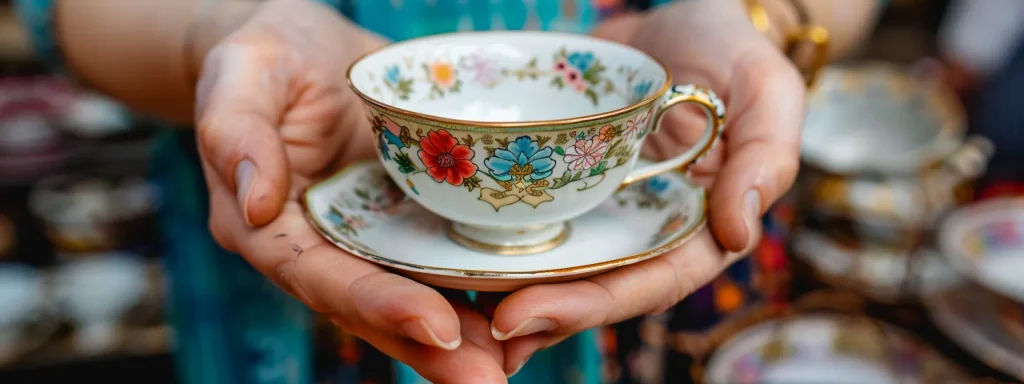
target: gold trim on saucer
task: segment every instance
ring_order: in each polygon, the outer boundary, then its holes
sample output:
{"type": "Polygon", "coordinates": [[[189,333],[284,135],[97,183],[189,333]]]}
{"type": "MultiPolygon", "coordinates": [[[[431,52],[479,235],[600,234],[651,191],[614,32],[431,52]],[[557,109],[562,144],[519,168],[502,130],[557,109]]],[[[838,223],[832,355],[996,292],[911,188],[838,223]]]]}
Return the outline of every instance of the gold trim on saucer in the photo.
{"type": "Polygon", "coordinates": [[[418,118],[420,123],[440,128],[478,132],[501,133],[524,131],[535,132],[543,130],[554,130],[571,129],[564,125],[579,124],[589,124],[608,119],[615,118],[645,107],[657,101],[669,90],[673,83],[672,73],[664,63],[651,55],[632,47],[612,41],[590,36],[571,33],[547,31],[506,31],[481,31],[445,33],[410,39],[377,48],[358,57],[346,71],[346,82],[356,95],[375,108],[403,117],[418,118]],[[352,70],[360,63],[372,55],[401,46],[420,43],[430,40],[442,40],[456,36],[471,36],[489,35],[511,35],[522,36],[526,35],[559,36],[580,40],[588,40],[629,49],[657,64],[665,74],[665,78],[658,90],[645,99],[622,108],[590,115],[562,119],[510,122],[477,121],[449,118],[411,111],[388,104],[362,92],[355,85],[352,79],[352,70]]]}
{"type": "Polygon", "coordinates": [[[447,227],[447,233],[449,238],[461,246],[471,249],[489,253],[507,256],[522,256],[545,252],[553,249],[564,243],[569,238],[570,226],[568,222],[563,223],[563,229],[558,235],[551,239],[538,244],[518,246],[507,246],[485,243],[465,236],[455,231],[453,222],[449,221],[447,227]]]}
{"type": "Polygon", "coordinates": [[[309,195],[317,189],[342,177],[358,166],[370,163],[381,165],[375,160],[350,163],[330,177],[308,187],[303,192],[299,201],[308,220],[321,236],[341,249],[363,259],[390,267],[407,271],[440,275],[476,278],[509,279],[536,278],[548,276],[562,276],[584,274],[632,264],[658,256],[676,248],[694,236],[706,225],[707,213],[707,198],[706,189],[691,180],[681,172],[675,172],[691,187],[699,194],[700,208],[694,221],[675,238],[660,246],[644,252],[602,262],[572,267],[531,271],[506,271],[474,270],[425,266],[391,259],[377,254],[360,245],[351,243],[335,236],[321,218],[311,212],[309,195]]]}

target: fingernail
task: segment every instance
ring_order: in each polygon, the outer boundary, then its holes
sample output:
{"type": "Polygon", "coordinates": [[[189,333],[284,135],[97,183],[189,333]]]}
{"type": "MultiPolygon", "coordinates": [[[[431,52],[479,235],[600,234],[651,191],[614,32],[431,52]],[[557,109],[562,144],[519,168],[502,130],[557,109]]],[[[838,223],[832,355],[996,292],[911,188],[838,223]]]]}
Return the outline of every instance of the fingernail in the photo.
{"type": "Polygon", "coordinates": [[[446,342],[440,339],[432,329],[428,325],[425,320],[421,319],[407,321],[401,325],[400,330],[404,335],[423,344],[437,347],[449,351],[457,349],[460,346],[462,339],[458,336],[455,340],[446,342]]]}
{"type": "Polygon", "coordinates": [[[541,332],[550,331],[556,329],[557,325],[553,320],[542,318],[530,318],[519,324],[516,328],[511,331],[506,333],[499,330],[492,324],[491,334],[496,340],[503,341],[513,338],[524,336],[541,332]]]}
{"type": "Polygon", "coordinates": [[[236,166],[235,173],[235,183],[237,190],[237,198],[243,213],[244,218],[249,225],[252,224],[249,218],[248,202],[250,193],[257,176],[257,170],[254,164],[248,159],[244,159],[236,166]]]}
{"type": "Polygon", "coordinates": [[[511,373],[507,374],[507,377],[510,378],[514,376],[529,362],[532,357],[532,353],[524,359],[511,373]]]}
{"type": "Polygon", "coordinates": [[[755,189],[747,191],[744,197],[744,202],[746,211],[746,217],[745,217],[749,239],[748,240],[746,249],[750,249],[754,244],[757,230],[761,216],[762,206],[760,193],[755,189]]]}

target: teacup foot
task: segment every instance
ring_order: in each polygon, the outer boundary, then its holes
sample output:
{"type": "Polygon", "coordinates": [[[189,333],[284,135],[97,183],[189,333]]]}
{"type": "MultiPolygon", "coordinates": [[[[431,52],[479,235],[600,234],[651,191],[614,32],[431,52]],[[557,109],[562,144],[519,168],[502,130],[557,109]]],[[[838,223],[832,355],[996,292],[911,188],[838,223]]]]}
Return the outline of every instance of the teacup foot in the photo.
{"type": "Polygon", "coordinates": [[[455,242],[465,247],[486,253],[517,256],[534,254],[548,251],[557,247],[565,242],[569,236],[569,226],[567,222],[560,222],[551,224],[521,227],[506,227],[492,228],[476,226],[453,222],[449,224],[448,235],[455,242]]]}

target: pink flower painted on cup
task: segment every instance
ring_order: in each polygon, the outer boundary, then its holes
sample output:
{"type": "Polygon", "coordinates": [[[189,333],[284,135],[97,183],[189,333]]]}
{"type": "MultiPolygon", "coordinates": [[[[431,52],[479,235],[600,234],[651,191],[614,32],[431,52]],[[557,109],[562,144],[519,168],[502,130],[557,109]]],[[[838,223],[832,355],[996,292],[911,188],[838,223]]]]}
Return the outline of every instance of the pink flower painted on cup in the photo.
{"type": "Polygon", "coordinates": [[[488,87],[497,83],[500,78],[501,74],[497,61],[493,59],[484,56],[478,53],[475,53],[463,58],[460,62],[460,67],[463,69],[473,73],[473,81],[478,84],[488,87]]]}
{"type": "Polygon", "coordinates": [[[644,132],[648,124],[650,118],[654,110],[652,109],[645,112],[636,114],[626,122],[624,131],[623,132],[623,136],[627,137],[644,132]]]}
{"type": "Polygon", "coordinates": [[[590,169],[597,165],[604,157],[607,147],[606,143],[596,138],[592,138],[576,141],[572,146],[567,148],[563,160],[567,163],[570,170],[590,169]]]}
{"type": "Polygon", "coordinates": [[[587,85],[579,68],[570,64],[566,58],[560,56],[555,63],[555,72],[561,75],[563,83],[567,86],[581,93],[587,90],[587,85]]]}

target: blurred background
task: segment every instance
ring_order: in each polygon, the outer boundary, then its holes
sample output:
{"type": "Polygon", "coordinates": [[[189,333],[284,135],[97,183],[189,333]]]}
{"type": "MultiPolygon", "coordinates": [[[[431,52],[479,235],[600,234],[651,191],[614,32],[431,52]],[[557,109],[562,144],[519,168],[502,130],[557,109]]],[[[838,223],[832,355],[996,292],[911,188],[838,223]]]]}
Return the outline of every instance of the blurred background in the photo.
{"type": "MultiPolygon", "coordinates": [[[[893,0],[872,36],[854,56],[823,71],[813,91],[804,146],[805,162],[799,183],[765,220],[769,234],[759,250],[672,310],[602,330],[605,380],[617,383],[757,382],[743,375],[747,370],[787,369],[782,361],[810,362],[800,348],[819,348],[814,358],[832,357],[827,366],[854,376],[880,369],[915,382],[1018,382],[1024,378],[1024,306],[1020,299],[1024,263],[986,267],[987,260],[1024,260],[1024,212],[1024,203],[1014,197],[1024,194],[1022,103],[1024,0],[976,1],[988,6],[965,7],[938,0],[893,0]],[[876,150],[900,151],[929,144],[936,131],[946,132],[942,157],[916,153],[900,159],[878,160],[876,150]],[[875,162],[871,170],[849,166],[866,158],[875,162]],[[986,268],[1000,269],[1008,279],[977,271],[986,268]],[[890,165],[928,163],[911,171],[890,165]],[[852,359],[868,365],[851,368],[842,363],[852,359]]],[[[199,374],[174,357],[178,348],[203,348],[203,339],[177,337],[174,330],[202,324],[205,319],[177,316],[175,307],[211,304],[193,300],[223,293],[198,283],[187,299],[171,297],[169,272],[181,267],[184,240],[159,229],[169,213],[160,209],[168,198],[153,180],[191,176],[162,174],[158,163],[163,127],[46,71],[18,42],[21,34],[8,2],[0,0],[0,383],[41,383],[89,380],[124,382],[177,383],[199,374]]],[[[303,319],[314,342],[310,375],[317,383],[389,383],[393,371],[386,357],[320,318],[303,319]]],[[[241,359],[271,359],[258,346],[269,342],[259,338],[241,359]]],[[[211,277],[175,274],[177,279],[207,279],[211,277]]]]}

